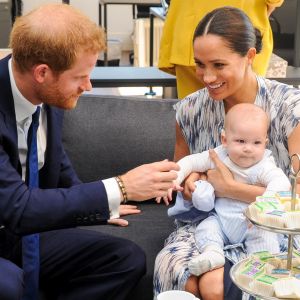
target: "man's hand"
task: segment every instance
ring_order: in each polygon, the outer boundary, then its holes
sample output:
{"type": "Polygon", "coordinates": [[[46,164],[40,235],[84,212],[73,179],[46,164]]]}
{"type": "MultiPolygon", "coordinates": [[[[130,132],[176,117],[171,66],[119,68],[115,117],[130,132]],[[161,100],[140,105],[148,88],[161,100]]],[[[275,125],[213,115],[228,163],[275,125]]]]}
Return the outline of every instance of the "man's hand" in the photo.
{"type": "Polygon", "coordinates": [[[122,178],[126,191],[129,200],[142,201],[153,198],[160,197],[168,196],[168,190],[173,187],[173,182],[177,177],[177,173],[172,171],[179,171],[179,166],[174,162],[165,160],[158,162],[142,165],[128,172],[122,176],[122,178]]]}
{"type": "MultiPolygon", "coordinates": [[[[119,215],[122,216],[135,214],[139,214],[141,211],[134,205],[120,205],[119,210],[119,215]]],[[[128,221],[124,219],[118,218],[114,218],[116,219],[112,219],[108,220],[108,224],[120,226],[128,226],[128,221]]]]}
{"type": "Polygon", "coordinates": [[[230,190],[230,188],[234,183],[234,179],[232,174],[229,170],[219,158],[215,152],[214,150],[209,150],[210,159],[211,158],[215,165],[215,169],[214,169],[207,171],[207,181],[212,184],[215,190],[215,195],[218,197],[231,197],[227,195],[230,190]]]}

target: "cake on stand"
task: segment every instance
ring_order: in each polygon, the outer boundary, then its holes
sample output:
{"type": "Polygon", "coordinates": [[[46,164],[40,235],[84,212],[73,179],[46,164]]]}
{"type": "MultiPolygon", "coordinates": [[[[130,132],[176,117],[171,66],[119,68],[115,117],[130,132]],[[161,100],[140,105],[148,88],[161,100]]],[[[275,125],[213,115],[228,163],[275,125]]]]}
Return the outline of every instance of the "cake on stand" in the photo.
{"type": "MultiPolygon", "coordinates": [[[[288,235],[288,241],[287,264],[286,268],[292,272],[293,249],[293,244],[294,236],[300,234],[300,228],[286,228],[271,226],[262,223],[257,221],[251,213],[248,206],[245,212],[245,215],[250,222],[255,226],[257,226],[262,229],[274,232],[288,235]]],[[[251,290],[250,288],[243,285],[238,281],[238,275],[241,269],[249,260],[249,258],[246,258],[237,263],[231,268],[230,275],[232,280],[236,286],[246,293],[255,297],[259,299],[270,300],[287,300],[287,298],[279,298],[272,296],[268,296],[259,294],[251,290]]],[[[291,173],[290,177],[292,189],[291,194],[291,211],[295,211],[297,194],[296,192],[297,184],[297,180],[300,176],[300,158],[299,154],[293,154],[291,157],[291,173]]],[[[300,298],[292,298],[295,299],[300,299],[300,298]]]]}

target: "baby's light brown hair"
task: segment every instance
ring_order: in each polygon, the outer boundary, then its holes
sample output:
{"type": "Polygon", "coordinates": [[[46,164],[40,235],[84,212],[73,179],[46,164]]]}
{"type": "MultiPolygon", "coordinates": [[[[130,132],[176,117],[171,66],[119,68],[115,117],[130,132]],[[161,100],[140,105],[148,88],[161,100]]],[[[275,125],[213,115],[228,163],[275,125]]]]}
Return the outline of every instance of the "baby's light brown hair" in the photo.
{"type": "Polygon", "coordinates": [[[239,122],[248,123],[265,124],[266,135],[268,130],[269,124],[269,118],[266,112],[260,107],[254,104],[248,103],[241,103],[233,106],[227,113],[225,117],[225,131],[234,129],[235,126],[238,126],[239,122]]]}

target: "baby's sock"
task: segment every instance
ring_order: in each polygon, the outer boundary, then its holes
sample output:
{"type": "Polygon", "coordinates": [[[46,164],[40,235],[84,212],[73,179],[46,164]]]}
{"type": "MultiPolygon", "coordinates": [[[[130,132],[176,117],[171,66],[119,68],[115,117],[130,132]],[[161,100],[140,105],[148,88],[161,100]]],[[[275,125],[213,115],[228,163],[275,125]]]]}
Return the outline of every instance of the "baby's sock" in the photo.
{"type": "Polygon", "coordinates": [[[188,263],[188,267],[191,274],[198,276],[209,271],[222,267],[225,263],[225,260],[223,252],[221,249],[214,247],[207,247],[203,253],[198,256],[194,258],[188,263]]]}
{"type": "Polygon", "coordinates": [[[199,210],[205,211],[207,212],[213,209],[215,204],[215,198],[214,189],[212,185],[209,182],[200,180],[195,182],[196,188],[192,194],[192,202],[194,206],[195,207],[199,210]]]}

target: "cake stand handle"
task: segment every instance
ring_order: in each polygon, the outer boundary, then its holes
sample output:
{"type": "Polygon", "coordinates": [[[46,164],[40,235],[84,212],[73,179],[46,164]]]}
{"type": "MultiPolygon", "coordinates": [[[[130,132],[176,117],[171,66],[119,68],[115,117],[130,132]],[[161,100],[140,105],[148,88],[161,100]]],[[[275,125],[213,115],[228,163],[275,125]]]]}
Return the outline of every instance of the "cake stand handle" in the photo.
{"type": "MultiPolygon", "coordinates": [[[[292,192],[291,197],[291,211],[294,211],[296,206],[296,201],[297,195],[296,197],[297,183],[297,178],[299,177],[300,171],[300,158],[299,154],[293,154],[291,157],[291,164],[290,169],[291,167],[291,172],[290,176],[292,192]],[[296,164],[296,170],[294,167],[295,162],[296,164]]],[[[288,244],[288,248],[287,265],[287,269],[291,270],[292,268],[292,264],[293,244],[293,235],[289,233],[288,244]]]]}
{"type": "Polygon", "coordinates": [[[293,247],[293,235],[291,234],[289,234],[288,239],[288,246],[287,263],[287,268],[288,270],[292,270],[292,263],[293,247]]]}

